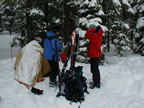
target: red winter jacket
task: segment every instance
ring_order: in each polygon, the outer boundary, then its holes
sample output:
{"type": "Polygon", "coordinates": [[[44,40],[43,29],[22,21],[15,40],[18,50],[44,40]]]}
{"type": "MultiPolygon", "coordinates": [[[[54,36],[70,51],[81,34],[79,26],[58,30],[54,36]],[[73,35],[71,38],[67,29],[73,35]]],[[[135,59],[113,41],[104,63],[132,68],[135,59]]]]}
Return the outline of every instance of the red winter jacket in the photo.
{"type": "Polygon", "coordinates": [[[88,57],[101,57],[102,54],[101,49],[102,42],[103,38],[103,33],[104,33],[102,29],[100,29],[96,34],[95,30],[96,32],[96,29],[91,29],[87,31],[85,35],[85,37],[89,40],[90,40],[89,48],[88,53],[88,57]]]}

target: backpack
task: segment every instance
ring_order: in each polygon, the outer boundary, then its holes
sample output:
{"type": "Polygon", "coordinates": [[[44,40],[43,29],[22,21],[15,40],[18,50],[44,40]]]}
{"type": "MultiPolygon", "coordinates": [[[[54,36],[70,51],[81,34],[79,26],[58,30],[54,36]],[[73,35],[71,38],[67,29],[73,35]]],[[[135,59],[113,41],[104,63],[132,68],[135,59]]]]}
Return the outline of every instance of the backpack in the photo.
{"type": "Polygon", "coordinates": [[[79,67],[76,67],[72,70],[66,70],[65,74],[64,75],[64,80],[65,88],[64,90],[65,94],[65,98],[70,101],[75,102],[79,102],[84,101],[85,97],[84,99],[84,92],[88,93],[87,90],[87,86],[86,79],[83,75],[82,68],[82,66],[77,66],[79,67]]]}
{"type": "Polygon", "coordinates": [[[66,99],[73,102],[80,102],[84,101],[85,98],[84,95],[85,92],[88,93],[87,88],[86,78],[83,75],[82,68],[84,67],[80,66],[75,67],[75,64],[77,52],[79,36],[78,34],[72,35],[72,40],[74,41],[70,42],[69,43],[68,52],[66,54],[64,60],[64,64],[61,72],[59,72],[59,91],[57,95],[57,97],[61,96],[65,96],[66,99]],[[71,64],[69,70],[66,70],[67,65],[70,58],[71,58],[71,64]],[[64,85],[64,90],[62,90],[62,85],[64,85]]]}

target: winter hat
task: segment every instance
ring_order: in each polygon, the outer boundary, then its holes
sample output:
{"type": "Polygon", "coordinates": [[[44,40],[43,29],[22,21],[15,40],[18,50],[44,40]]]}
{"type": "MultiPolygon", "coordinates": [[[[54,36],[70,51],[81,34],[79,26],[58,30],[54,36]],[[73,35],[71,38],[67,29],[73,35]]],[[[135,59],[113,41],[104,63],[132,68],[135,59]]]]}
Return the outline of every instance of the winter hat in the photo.
{"type": "Polygon", "coordinates": [[[93,29],[91,28],[96,29],[96,25],[92,24],[88,26],[90,27],[87,29],[93,29]]]}

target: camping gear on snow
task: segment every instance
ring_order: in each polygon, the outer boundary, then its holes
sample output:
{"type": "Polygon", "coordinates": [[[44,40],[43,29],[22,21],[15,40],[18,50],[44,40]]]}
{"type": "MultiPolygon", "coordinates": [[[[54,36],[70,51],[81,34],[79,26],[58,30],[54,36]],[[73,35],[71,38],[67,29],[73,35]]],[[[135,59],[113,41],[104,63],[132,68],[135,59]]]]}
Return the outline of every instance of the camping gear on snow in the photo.
{"type": "Polygon", "coordinates": [[[61,95],[65,96],[66,99],[73,102],[79,102],[84,101],[84,94],[85,92],[88,93],[87,88],[86,78],[83,76],[82,67],[83,66],[79,66],[75,67],[75,63],[77,51],[79,36],[79,35],[74,32],[73,31],[72,37],[72,41],[70,47],[69,45],[69,49],[67,53],[66,59],[61,72],[60,71],[59,80],[59,91],[57,95],[57,97],[61,96],[61,95]],[[69,58],[71,58],[71,63],[70,68],[71,69],[67,70],[66,69],[68,61],[69,61],[69,58]],[[62,84],[64,85],[64,88],[63,93],[61,88],[62,84]],[[64,71],[66,70],[66,72],[64,71]]]}
{"type": "Polygon", "coordinates": [[[66,99],[71,101],[74,102],[79,102],[84,101],[84,94],[85,92],[88,93],[87,88],[86,78],[83,76],[82,67],[83,66],[79,66],[74,68],[72,69],[74,70],[66,70],[66,72],[64,74],[65,92],[65,95],[66,99]]]}
{"type": "Polygon", "coordinates": [[[24,84],[29,90],[29,88],[34,86],[37,82],[42,81],[44,80],[43,75],[45,75],[49,72],[51,71],[50,66],[47,60],[46,61],[42,54],[43,53],[43,49],[42,48],[37,41],[34,40],[32,41],[23,47],[21,51],[20,50],[16,59],[15,68],[15,81],[16,79],[19,83],[24,84]]]}
{"type": "Polygon", "coordinates": [[[67,55],[66,58],[66,60],[65,61],[62,69],[60,73],[59,71],[59,77],[58,75],[59,81],[59,91],[57,95],[57,97],[62,96],[60,95],[64,95],[62,91],[61,87],[63,84],[63,79],[64,73],[66,69],[70,56],[71,52],[71,43],[69,41],[67,45],[68,45],[68,51],[66,55],[67,55]]]}

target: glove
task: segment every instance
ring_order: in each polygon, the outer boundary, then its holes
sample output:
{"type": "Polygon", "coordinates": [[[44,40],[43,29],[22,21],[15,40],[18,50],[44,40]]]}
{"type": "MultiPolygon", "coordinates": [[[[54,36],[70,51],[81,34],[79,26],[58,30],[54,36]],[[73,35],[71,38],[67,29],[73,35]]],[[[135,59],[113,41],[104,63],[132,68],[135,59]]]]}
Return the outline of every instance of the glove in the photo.
{"type": "Polygon", "coordinates": [[[101,29],[100,25],[99,27],[98,25],[96,28],[96,33],[101,29]]]}
{"type": "Polygon", "coordinates": [[[43,94],[43,90],[37,89],[33,87],[32,86],[31,92],[37,95],[42,95],[43,94]]]}

